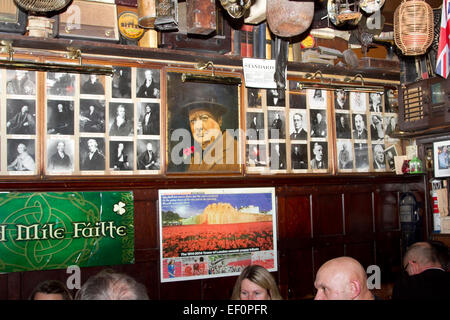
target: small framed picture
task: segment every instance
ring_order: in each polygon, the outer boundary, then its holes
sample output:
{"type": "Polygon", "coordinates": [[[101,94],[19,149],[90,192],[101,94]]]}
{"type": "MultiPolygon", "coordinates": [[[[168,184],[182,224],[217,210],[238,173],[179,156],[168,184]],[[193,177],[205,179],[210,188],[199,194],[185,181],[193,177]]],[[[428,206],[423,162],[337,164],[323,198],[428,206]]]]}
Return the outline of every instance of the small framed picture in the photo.
{"type": "Polygon", "coordinates": [[[449,156],[448,154],[450,147],[450,140],[443,141],[433,143],[434,155],[434,177],[446,177],[450,176],[449,156]]]}

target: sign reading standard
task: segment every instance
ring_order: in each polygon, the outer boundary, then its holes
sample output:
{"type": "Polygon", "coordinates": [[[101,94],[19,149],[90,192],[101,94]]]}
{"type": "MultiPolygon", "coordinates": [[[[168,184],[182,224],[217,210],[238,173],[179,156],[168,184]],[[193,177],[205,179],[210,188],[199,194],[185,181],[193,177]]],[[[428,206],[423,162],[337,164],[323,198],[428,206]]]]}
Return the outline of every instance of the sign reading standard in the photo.
{"type": "Polygon", "coordinates": [[[50,193],[0,193],[0,255],[2,262],[0,266],[0,272],[9,272],[54,269],[63,269],[75,264],[81,267],[134,263],[134,221],[133,198],[132,192],[52,192],[50,193]]]}
{"type": "Polygon", "coordinates": [[[273,89],[277,89],[276,83],[274,79],[275,69],[275,60],[258,59],[248,58],[243,58],[243,64],[244,76],[246,87],[262,88],[273,89]]]}

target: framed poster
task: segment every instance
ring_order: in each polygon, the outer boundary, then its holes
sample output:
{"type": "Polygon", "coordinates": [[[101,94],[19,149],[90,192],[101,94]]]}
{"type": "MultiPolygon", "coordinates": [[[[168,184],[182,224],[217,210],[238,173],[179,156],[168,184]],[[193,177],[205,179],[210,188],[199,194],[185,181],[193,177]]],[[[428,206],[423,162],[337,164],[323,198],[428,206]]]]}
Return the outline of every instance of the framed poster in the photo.
{"type": "Polygon", "coordinates": [[[271,271],[277,271],[276,217],[275,188],[231,188],[229,189],[209,189],[159,190],[159,202],[161,282],[179,281],[239,275],[244,268],[251,264],[258,264],[271,271]]]}
{"type": "Polygon", "coordinates": [[[240,151],[239,98],[239,86],[233,85],[212,83],[182,82],[182,73],[168,72],[167,97],[167,173],[240,173],[241,169],[240,151]]]}
{"type": "Polygon", "coordinates": [[[448,154],[450,147],[450,140],[441,141],[433,143],[434,155],[434,177],[446,177],[450,176],[449,156],[448,154]]]}

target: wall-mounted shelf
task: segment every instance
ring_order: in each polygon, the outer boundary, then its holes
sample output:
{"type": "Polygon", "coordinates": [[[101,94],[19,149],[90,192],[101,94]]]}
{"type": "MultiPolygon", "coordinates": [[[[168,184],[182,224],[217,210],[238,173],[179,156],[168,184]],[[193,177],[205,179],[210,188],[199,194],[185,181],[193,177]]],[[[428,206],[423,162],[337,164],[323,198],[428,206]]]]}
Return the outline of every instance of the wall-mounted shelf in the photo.
{"type": "MultiPolygon", "coordinates": [[[[169,61],[197,62],[206,60],[211,61],[216,65],[236,66],[238,67],[242,66],[242,58],[238,56],[215,54],[200,52],[181,50],[175,50],[160,48],[149,48],[101,42],[81,40],[74,40],[54,38],[42,38],[4,33],[0,33],[0,40],[10,41],[13,48],[21,48],[58,51],[67,51],[68,47],[80,49],[83,54],[98,54],[134,58],[151,59],[169,61]]],[[[351,69],[346,67],[342,67],[312,63],[288,62],[288,71],[297,72],[314,72],[320,69],[323,74],[329,74],[347,76],[354,76],[357,72],[365,78],[383,79],[389,81],[400,81],[400,71],[375,68],[365,68],[351,69]]]]}

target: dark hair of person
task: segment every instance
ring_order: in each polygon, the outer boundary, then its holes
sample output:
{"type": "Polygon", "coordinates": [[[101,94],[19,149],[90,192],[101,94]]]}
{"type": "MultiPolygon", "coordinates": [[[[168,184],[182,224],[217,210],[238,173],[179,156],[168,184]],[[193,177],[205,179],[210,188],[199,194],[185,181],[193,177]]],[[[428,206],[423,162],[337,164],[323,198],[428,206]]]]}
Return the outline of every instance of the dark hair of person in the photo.
{"type": "Polygon", "coordinates": [[[54,294],[61,294],[64,301],[65,300],[71,300],[73,299],[71,294],[67,288],[62,282],[55,280],[46,280],[48,281],[41,282],[33,291],[30,296],[29,300],[34,300],[37,293],[54,294]]]}

